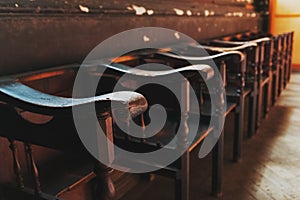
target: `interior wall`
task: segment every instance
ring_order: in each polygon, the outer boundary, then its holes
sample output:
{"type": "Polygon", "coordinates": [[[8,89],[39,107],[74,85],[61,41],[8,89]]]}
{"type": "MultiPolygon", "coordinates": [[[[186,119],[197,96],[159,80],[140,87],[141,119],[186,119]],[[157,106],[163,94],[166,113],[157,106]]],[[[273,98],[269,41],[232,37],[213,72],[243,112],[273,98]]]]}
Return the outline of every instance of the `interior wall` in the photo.
{"type": "Polygon", "coordinates": [[[271,0],[271,33],[276,34],[282,33],[284,32],[295,31],[294,39],[293,54],[293,58],[292,62],[295,67],[300,68],[300,57],[295,53],[300,51],[300,1],[298,0],[271,0]]]}

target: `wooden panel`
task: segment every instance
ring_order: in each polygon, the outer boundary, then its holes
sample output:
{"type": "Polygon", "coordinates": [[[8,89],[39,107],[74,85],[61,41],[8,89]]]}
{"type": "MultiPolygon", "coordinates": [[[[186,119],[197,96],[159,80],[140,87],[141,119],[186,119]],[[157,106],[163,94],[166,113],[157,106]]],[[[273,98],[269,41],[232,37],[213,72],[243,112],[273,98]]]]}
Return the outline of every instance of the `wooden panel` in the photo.
{"type": "MultiPolygon", "coordinates": [[[[219,4],[203,3],[196,1],[190,1],[186,2],[178,1],[164,1],[164,4],[153,1],[136,1],[132,0],[120,1],[104,1],[100,3],[97,1],[83,1],[71,0],[66,3],[62,1],[27,1],[15,3],[15,1],[10,0],[6,1],[0,0],[0,52],[1,56],[0,65],[0,70],[1,74],[13,73],[68,63],[79,62],[86,56],[89,51],[102,41],[113,35],[129,29],[140,27],[150,26],[163,27],[182,32],[197,40],[208,39],[248,31],[255,31],[260,29],[261,20],[258,14],[251,9],[246,8],[243,2],[237,3],[233,5],[228,5],[228,1],[219,1],[219,4]]],[[[170,38],[166,38],[166,45],[168,40],[170,38]]]]}
{"type": "Polygon", "coordinates": [[[201,40],[252,30],[258,30],[259,18],[234,18],[214,17],[208,18],[186,17],[181,17],[180,20],[176,17],[170,17],[158,16],[154,18],[129,16],[125,18],[123,17],[102,18],[94,17],[55,17],[24,17],[1,17],[0,24],[2,28],[0,36],[0,53],[2,58],[0,61],[0,69],[2,74],[8,73],[12,73],[44,67],[81,61],[87,54],[91,50],[98,44],[110,36],[132,28],[146,26],[159,26],[176,30],[184,33],[197,40],[201,40]]]}

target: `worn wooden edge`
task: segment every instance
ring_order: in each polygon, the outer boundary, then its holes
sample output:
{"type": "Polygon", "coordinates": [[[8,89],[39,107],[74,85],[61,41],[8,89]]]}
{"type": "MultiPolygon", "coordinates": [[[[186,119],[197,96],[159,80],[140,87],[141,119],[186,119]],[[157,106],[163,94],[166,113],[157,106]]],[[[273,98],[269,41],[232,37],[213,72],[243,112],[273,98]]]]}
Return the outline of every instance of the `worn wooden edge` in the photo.
{"type": "MultiPolygon", "coordinates": [[[[210,60],[226,56],[235,55],[241,56],[240,57],[240,59],[243,60],[244,58],[244,54],[239,51],[221,51],[220,53],[220,50],[221,49],[206,48],[209,50],[213,50],[213,51],[219,50],[219,51],[217,51],[217,54],[200,57],[201,56],[185,56],[173,54],[165,52],[157,53],[158,55],[162,55],[167,57],[174,58],[181,60],[194,61],[201,61],[210,60]]],[[[201,46],[198,47],[201,48],[201,46]]]]}
{"type": "Polygon", "coordinates": [[[144,112],[147,108],[147,102],[145,98],[140,94],[135,92],[127,91],[123,91],[110,93],[93,97],[81,98],[68,98],[56,96],[44,93],[36,90],[32,88],[14,80],[9,81],[8,80],[0,83],[0,101],[15,106],[19,107],[23,109],[48,114],[60,112],[64,109],[70,109],[76,106],[80,106],[93,103],[105,103],[105,106],[109,106],[109,102],[119,102],[118,106],[122,107],[127,108],[132,116],[136,116],[144,112]]]}
{"type": "Polygon", "coordinates": [[[157,0],[149,1],[142,0],[142,1],[133,0],[113,1],[101,1],[101,2],[93,0],[74,0],[60,1],[56,0],[52,1],[49,0],[39,1],[21,0],[23,1],[13,0],[9,0],[3,1],[0,1],[0,13],[33,13],[37,14],[44,13],[76,13],[74,14],[83,13],[87,13],[91,14],[96,13],[130,13],[140,13],[141,9],[145,9],[155,11],[149,15],[156,14],[175,14],[174,9],[175,8],[184,10],[197,11],[203,10],[212,11],[216,14],[218,11],[227,10],[223,8],[228,8],[233,11],[239,9],[239,10],[244,9],[252,10],[246,5],[250,5],[245,1],[228,0],[208,1],[204,2],[196,1],[191,1],[191,0],[183,2],[179,1],[169,1],[171,0],[164,1],[164,4],[157,0]],[[135,11],[140,10],[137,12],[135,11]]]}

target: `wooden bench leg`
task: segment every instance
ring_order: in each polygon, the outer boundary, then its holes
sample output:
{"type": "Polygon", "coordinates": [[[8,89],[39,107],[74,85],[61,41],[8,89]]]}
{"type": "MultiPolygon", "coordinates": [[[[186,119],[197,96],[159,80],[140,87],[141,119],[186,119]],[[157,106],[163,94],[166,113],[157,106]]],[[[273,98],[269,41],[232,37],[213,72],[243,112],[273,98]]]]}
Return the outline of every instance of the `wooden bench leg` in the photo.
{"type": "Polygon", "coordinates": [[[235,116],[235,120],[234,139],[233,156],[233,160],[234,162],[238,162],[241,158],[242,146],[244,130],[244,98],[240,97],[240,102],[237,108],[236,109],[235,116]]]}
{"type": "Polygon", "coordinates": [[[256,123],[257,117],[256,119],[257,107],[257,83],[254,84],[254,85],[252,94],[250,98],[249,107],[249,115],[248,132],[248,136],[249,138],[253,136],[254,133],[255,135],[256,129],[256,123]]]}
{"type": "Polygon", "coordinates": [[[257,111],[256,116],[257,114],[256,119],[256,129],[258,128],[261,122],[262,118],[262,113],[263,101],[264,91],[264,87],[261,86],[261,83],[259,83],[258,97],[257,102],[257,111]]]}
{"type": "Polygon", "coordinates": [[[283,92],[284,78],[284,71],[283,62],[281,62],[280,65],[279,80],[278,97],[279,95],[280,97],[282,90],[283,92]]]}
{"type": "Polygon", "coordinates": [[[14,140],[10,139],[9,138],[11,153],[12,151],[13,160],[13,164],[14,172],[15,174],[18,187],[21,190],[25,189],[24,188],[23,178],[21,174],[21,169],[18,156],[16,145],[14,140]]]}
{"type": "Polygon", "coordinates": [[[180,162],[180,167],[181,169],[177,172],[175,182],[175,199],[178,200],[189,200],[189,196],[190,176],[190,163],[189,152],[185,152],[181,157],[180,162]]]}
{"type": "Polygon", "coordinates": [[[276,63],[276,72],[274,77],[274,81],[273,94],[273,103],[272,101],[273,105],[274,105],[279,95],[278,94],[279,88],[278,90],[279,86],[279,79],[280,81],[279,76],[279,70],[278,63],[276,63]]]}
{"type": "Polygon", "coordinates": [[[38,169],[35,162],[33,155],[33,152],[31,144],[27,144],[29,143],[25,144],[27,155],[28,153],[30,164],[30,168],[32,175],[32,176],[34,183],[34,193],[38,200],[42,195],[41,186],[39,178],[39,174],[38,169]]]}
{"type": "Polygon", "coordinates": [[[93,189],[93,195],[95,200],[107,200],[112,199],[115,195],[115,188],[113,182],[111,178],[111,172],[113,171],[111,168],[104,165],[98,161],[95,161],[94,170],[94,172],[96,175],[95,181],[93,189]]]}
{"type": "Polygon", "coordinates": [[[185,151],[181,157],[180,158],[180,166],[178,172],[176,173],[175,184],[175,199],[178,200],[189,200],[190,175],[190,157],[188,147],[188,142],[187,138],[189,134],[190,129],[189,131],[188,121],[189,115],[188,113],[190,109],[190,99],[189,101],[190,93],[190,84],[187,80],[182,80],[181,83],[181,97],[180,101],[181,109],[182,120],[183,126],[181,126],[181,128],[178,132],[178,138],[177,145],[179,150],[183,150],[185,151]]]}
{"type": "MultiPolygon", "coordinates": [[[[115,195],[115,188],[112,180],[111,177],[112,168],[109,167],[103,164],[99,161],[95,159],[94,162],[94,172],[96,175],[95,182],[93,188],[93,199],[98,200],[107,200],[112,199],[115,195]]],[[[108,162],[112,162],[114,158],[114,149],[113,145],[110,145],[108,141],[114,142],[113,141],[113,135],[112,118],[109,112],[101,114],[102,115],[98,117],[101,128],[105,131],[107,141],[101,141],[97,140],[98,147],[97,147],[99,152],[105,152],[102,154],[106,156],[104,159],[108,162]]]]}
{"type": "Polygon", "coordinates": [[[217,143],[216,144],[213,149],[212,156],[212,195],[216,197],[221,197],[222,195],[222,181],[223,163],[223,157],[224,139],[224,133],[222,130],[222,132],[217,143]]]}
{"type": "Polygon", "coordinates": [[[270,71],[270,77],[269,75],[270,79],[268,85],[267,92],[266,107],[265,112],[267,116],[268,111],[269,112],[272,105],[272,91],[273,87],[272,89],[273,83],[273,77],[271,73],[271,69],[270,71]]]}

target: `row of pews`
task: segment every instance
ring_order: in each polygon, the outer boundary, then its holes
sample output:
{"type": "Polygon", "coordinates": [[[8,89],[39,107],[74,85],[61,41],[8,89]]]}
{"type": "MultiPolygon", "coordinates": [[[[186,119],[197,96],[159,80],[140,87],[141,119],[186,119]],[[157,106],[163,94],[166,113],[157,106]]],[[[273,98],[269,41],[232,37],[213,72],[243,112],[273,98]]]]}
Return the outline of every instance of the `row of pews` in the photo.
{"type": "Polygon", "coordinates": [[[212,194],[219,197],[222,195],[222,175],[225,117],[234,112],[234,123],[233,162],[241,160],[244,136],[250,137],[254,135],[265,117],[290,80],[293,39],[293,31],[279,35],[274,35],[263,33],[247,33],[196,43],[179,43],[159,48],[140,49],[118,57],[105,58],[88,63],[67,65],[42,70],[4,76],[0,77],[0,103],[1,117],[0,136],[9,139],[12,156],[12,161],[18,190],[27,193],[38,199],[60,199],[57,195],[49,195],[42,191],[43,183],[39,178],[40,174],[32,151],[32,145],[38,145],[60,151],[67,155],[76,155],[74,159],[82,157],[87,158],[93,165],[94,182],[91,188],[93,199],[116,199],[119,191],[111,177],[115,169],[135,173],[157,173],[175,179],[175,199],[189,200],[189,186],[190,178],[190,155],[192,151],[199,150],[199,156],[203,157],[212,150],[212,194]],[[16,140],[24,143],[29,160],[33,185],[32,191],[25,186],[22,175],[22,170],[15,144],[16,140]],[[79,73],[84,77],[78,78],[79,73]],[[157,104],[163,106],[163,110],[157,104]]]}

